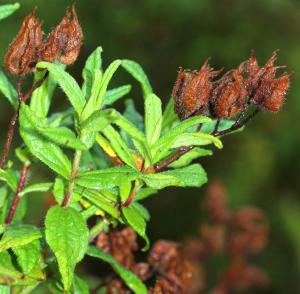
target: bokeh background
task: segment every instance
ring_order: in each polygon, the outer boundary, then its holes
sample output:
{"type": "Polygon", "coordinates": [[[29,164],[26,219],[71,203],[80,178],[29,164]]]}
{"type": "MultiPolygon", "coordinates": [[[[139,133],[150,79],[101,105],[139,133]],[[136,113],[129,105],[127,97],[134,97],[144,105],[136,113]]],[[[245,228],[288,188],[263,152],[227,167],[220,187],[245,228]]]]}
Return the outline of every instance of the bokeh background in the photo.
{"type": "MultiPolygon", "coordinates": [[[[214,156],[201,160],[211,179],[217,178],[226,186],[232,207],[254,205],[263,209],[270,222],[270,238],[268,246],[257,262],[269,273],[272,282],[269,288],[258,293],[300,293],[300,112],[300,1],[293,0],[114,0],[77,0],[76,4],[79,17],[85,36],[85,40],[80,57],[76,64],[68,69],[81,81],[81,69],[87,56],[97,46],[101,45],[104,49],[103,58],[106,66],[115,58],[128,58],[138,61],[144,68],[156,92],[166,104],[169,98],[178,67],[197,69],[207,57],[211,57],[211,63],[216,69],[225,66],[226,70],[235,67],[249,56],[251,50],[254,50],[262,65],[275,49],[279,49],[279,63],[287,65],[292,74],[292,86],[282,111],[278,114],[261,113],[254,121],[249,124],[244,132],[232,135],[224,139],[224,150],[215,150],[214,156]]],[[[199,189],[168,189],[148,200],[145,204],[150,210],[152,217],[148,230],[152,241],[161,238],[179,241],[196,233],[202,216],[201,205],[206,187],[199,189]]],[[[1,22],[0,39],[0,57],[3,58],[8,45],[17,32],[22,18],[37,5],[39,18],[44,21],[44,30],[48,31],[55,26],[64,14],[65,7],[74,2],[70,0],[22,0],[20,9],[11,17],[1,22]]],[[[5,99],[0,99],[1,144],[3,142],[8,120],[12,111],[5,99]]],[[[35,208],[41,203],[35,197],[30,205],[30,209],[27,218],[29,222],[37,222],[43,218],[43,210],[35,208]]],[[[57,90],[55,98],[55,109],[62,109],[68,105],[61,92],[57,90]]],[[[132,96],[141,111],[143,102],[138,86],[132,91],[132,96]]],[[[127,81],[127,77],[120,72],[114,79],[116,86],[127,81]]],[[[49,175],[39,170],[34,170],[30,176],[46,179],[49,175]]],[[[121,102],[118,107],[123,107],[121,102]]]]}

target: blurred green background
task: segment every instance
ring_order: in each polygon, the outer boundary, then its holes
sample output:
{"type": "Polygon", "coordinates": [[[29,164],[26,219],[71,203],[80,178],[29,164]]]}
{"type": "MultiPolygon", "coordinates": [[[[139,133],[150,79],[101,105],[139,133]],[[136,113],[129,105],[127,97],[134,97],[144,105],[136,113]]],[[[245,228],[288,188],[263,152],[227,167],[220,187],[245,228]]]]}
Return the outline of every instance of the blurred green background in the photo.
{"type": "MultiPolygon", "coordinates": [[[[292,86],[282,111],[277,115],[263,113],[250,123],[244,132],[224,138],[224,150],[215,150],[214,156],[202,160],[210,179],[217,178],[223,182],[228,192],[232,206],[256,205],[264,210],[270,222],[270,238],[268,247],[258,261],[271,277],[272,285],[261,293],[300,293],[300,118],[300,82],[300,1],[293,0],[154,0],[77,0],[76,4],[79,17],[85,36],[85,40],[79,60],[69,70],[80,80],[82,67],[87,56],[96,46],[101,45],[104,50],[104,65],[116,58],[128,58],[138,61],[144,68],[147,73],[155,91],[165,102],[169,99],[178,67],[197,69],[207,57],[211,57],[210,63],[217,69],[223,66],[228,70],[235,67],[249,56],[251,49],[254,49],[260,63],[264,63],[275,49],[280,49],[278,63],[287,65],[289,71],[293,72],[292,86]]],[[[205,193],[205,187],[200,189],[169,189],[146,201],[146,206],[151,210],[152,218],[148,230],[153,241],[158,238],[181,240],[196,233],[201,216],[201,202],[205,193]]],[[[74,2],[69,0],[23,0],[20,9],[11,17],[1,22],[0,39],[0,55],[2,59],[8,45],[17,32],[23,17],[37,5],[39,18],[44,21],[43,29],[47,32],[56,25],[64,14],[65,7],[74,2]]],[[[8,121],[12,111],[5,99],[0,101],[2,145],[8,121]]],[[[38,212],[35,206],[38,200],[33,198],[28,217],[28,222],[36,222],[43,217],[43,211],[38,212]]],[[[60,109],[66,107],[67,103],[61,92],[57,90],[55,100],[55,108],[60,109]]],[[[143,102],[138,87],[131,93],[140,110],[143,102]]],[[[122,83],[128,78],[120,72],[115,79],[116,86],[122,83]]],[[[47,178],[51,176],[35,169],[30,176],[47,178]]]]}

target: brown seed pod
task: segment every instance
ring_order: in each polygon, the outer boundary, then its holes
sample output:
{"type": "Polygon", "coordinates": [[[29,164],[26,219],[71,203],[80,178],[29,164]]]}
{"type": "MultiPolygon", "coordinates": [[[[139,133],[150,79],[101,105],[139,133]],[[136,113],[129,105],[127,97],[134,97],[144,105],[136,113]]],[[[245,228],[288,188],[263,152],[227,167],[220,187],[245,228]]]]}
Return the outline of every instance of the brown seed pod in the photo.
{"type": "Polygon", "coordinates": [[[196,114],[198,115],[207,113],[208,109],[208,102],[212,87],[211,84],[211,79],[216,76],[221,72],[219,71],[213,71],[206,60],[199,72],[195,71],[190,72],[182,70],[179,71],[173,91],[173,96],[175,100],[175,111],[178,115],[180,119],[185,119],[190,116],[196,114]]]}
{"type": "Polygon", "coordinates": [[[229,75],[224,77],[216,87],[213,92],[212,101],[214,115],[219,118],[231,118],[239,112],[245,109],[247,105],[247,99],[248,93],[245,88],[243,79],[242,74],[237,70],[233,70],[229,75]]]}
{"type": "Polygon", "coordinates": [[[280,77],[276,79],[263,79],[253,99],[253,104],[260,105],[268,111],[273,112],[278,112],[281,108],[283,104],[286,94],[290,86],[290,74],[285,74],[280,77]]]}
{"type": "Polygon", "coordinates": [[[38,59],[38,51],[41,45],[42,41],[42,37],[41,22],[37,19],[35,15],[35,11],[34,11],[26,16],[16,37],[10,45],[5,58],[5,67],[11,74],[16,75],[22,75],[32,71],[36,64],[38,59]]]}
{"type": "Polygon", "coordinates": [[[40,52],[40,59],[45,61],[52,62],[58,60],[64,64],[71,64],[75,62],[79,54],[83,39],[83,35],[81,27],[78,21],[77,15],[75,10],[75,6],[73,5],[70,10],[68,7],[65,15],[59,24],[49,35],[45,41],[40,52]]]}

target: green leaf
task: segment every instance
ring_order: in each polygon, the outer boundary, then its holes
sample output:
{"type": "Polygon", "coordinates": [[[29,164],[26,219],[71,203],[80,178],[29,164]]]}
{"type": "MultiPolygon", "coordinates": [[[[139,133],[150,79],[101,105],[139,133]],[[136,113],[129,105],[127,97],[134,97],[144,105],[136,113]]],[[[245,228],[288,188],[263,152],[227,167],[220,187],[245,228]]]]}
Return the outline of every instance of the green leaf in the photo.
{"type": "Polygon", "coordinates": [[[15,4],[11,4],[1,5],[0,8],[0,20],[1,20],[5,18],[6,18],[12,14],[18,9],[19,9],[20,5],[19,3],[13,3],[15,4]]]}
{"type": "Polygon", "coordinates": [[[15,192],[17,188],[18,182],[18,178],[15,172],[11,170],[6,170],[0,169],[0,180],[6,182],[11,189],[15,192]]]}
{"type": "Polygon", "coordinates": [[[209,134],[201,133],[186,133],[179,135],[175,140],[172,145],[171,148],[176,148],[184,146],[200,146],[207,145],[213,143],[216,147],[220,149],[223,147],[222,143],[218,138],[213,136],[209,134]]]}
{"type": "Polygon", "coordinates": [[[41,255],[41,248],[40,241],[38,240],[34,240],[34,241],[23,246],[19,246],[12,248],[13,251],[17,258],[17,262],[21,269],[24,274],[29,274],[37,264],[39,262],[41,255]]]}
{"type": "Polygon", "coordinates": [[[121,167],[116,167],[89,172],[85,172],[79,173],[75,181],[79,185],[87,188],[96,189],[107,189],[112,188],[121,184],[124,180],[131,181],[135,180],[140,177],[140,173],[137,171],[127,166],[119,166],[121,167]]]}
{"type": "Polygon", "coordinates": [[[139,215],[142,215],[145,220],[148,221],[150,220],[150,214],[148,210],[142,205],[136,201],[133,201],[130,206],[135,209],[141,214],[139,215]]]}
{"type": "Polygon", "coordinates": [[[147,294],[148,292],[146,287],[140,279],[134,274],[130,271],[123,267],[110,255],[101,250],[96,247],[92,246],[89,246],[87,253],[89,256],[93,257],[98,258],[110,264],[116,272],[122,279],[125,283],[134,293],[139,294],[147,294]]]}
{"type": "Polygon", "coordinates": [[[103,99],[103,104],[106,105],[112,105],[112,104],[126,95],[131,91],[131,85],[125,85],[117,88],[112,89],[107,91],[103,99]]]}
{"type": "Polygon", "coordinates": [[[156,189],[161,189],[170,186],[178,186],[180,182],[178,178],[174,176],[165,174],[163,173],[151,174],[153,173],[147,173],[149,174],[144,174],[143,177],[144,182],[150,187],[156,189]]]}
{"type": "MultiPolygon", "coordinates": [[[[30,109],[34,112],[36,116],[41,117],[46,117],[48,113],[54,92],[57,84],[53,77],[51,73],[50,73],[46,79],[42,84],[42,85],[35,90],[32,95],[30,99],[30,109]]],[[[37,71],[35,74],[35,78],[34,80],[36,81],[40,79],[45,75],[45,71],[37,71]]]]}
{"type": "Polygon", "coordinates": [[[69,207],[65,208],[58,206],[53,206],[48,211],[45,222],[45,233],[47,242],[56,257],[63,284],[66,291],[69,291],[72,285],[75,267],[78,262],[83,258],[86,252],[88,243],[88,229],[85,221],[81,214],[74,209],[69,207]]]}
{"type": "Polygon", "coordinates": [[[36,284],[36,280],[33,279],[26,276],[15,268],[13,261],[10,255],[7,251],[2,251],[4,252],[0,252],[0,284],[19,285],[21,286],[32,285],[36,284]]]}
{"type": "Polygon", "coordinates": [[[90,114],[89,118],[82,122],[81,126],[83,132],[86,131],[93,131],[97,132],[102,130],[103,129],[115,120],[116,120],[118,116],[117,112],[114,111],[110,109],[105,109],[107,110],[101,110],[95,111],[91,116],[90,114]]]}
{"type": "Polygon", "coordinates": [[[37,128],[37,131],[50,141],[59,145],[77,150],[81,150],[82,151],[87,150],[87,147],[76,137],[75,133],[68,128],[66,127],[62,127],[50,128],[45,127],[41,128],[37,128]]]}
{"type": "Polygon", "coordinates": [[[60,64],[57,64],[45,62],[40,62],[37,64],[37,68],[43,68],[48,70],[52,75],[55,80],[60,86],[67,96],[77,113],[80,114],[84,107],[85,103],[86,102],[82,92],[79,86],[73,77],[64,70],[60,64]]]}
{"type": "Polygon", "coordinates": [[[88,118],[93,112],[102,108],[104,96],[107,90],[108,85],[113,75],[121,64],[121,60],[114,60],[109,66],[104,73],[102,78],[100,80],[100,76],[99,72],[98,74],[95,78],[95,80],[92,88],[91,97],[83,111],[81,119],[84,120],[88,118]]]}
{"type": "Polygon", "coordinates": [[[146,222],[143,214],[141,214],[139,210],[135,207],[131,205],[128,207],[122,207],[122,212],[125,219],[125,221],[136,233],[144,239],[146,243],[144,249],[143,247],[143,251],[149,250],[148,249],[150,245],[149,240],[146,234],[146,222]]]}
{"type": "Polygon", "coordinates": [[[32,154],[56,172],[61,175],[65,178],[68,179],[71,173],[71,164],[69,160],[60,148],[55,144],[48,141],[39,134],[36,130],[37,126],[42,122],[37,118],[35,117],[29,107],[22,103],[20,113],[20,132],[23,139],[32,154]]]}
{"type": "Polygon", "coordinates": [[[117,208],[117,198],[112,199],[111,197],[106,197],[111,195],[107,192],[106,193],[99,191],[86,189],[80,190],[75,189],[76,193],[77,193],[82,196],[92,204],[96,206],[98,209],[96,210],[101,210],[107,213],[113,217],[116,218],[120,217],[119,216],[119,212],[117,208]]]}
{"type": "Polygon", "coordinates": [[[0,242],[0,251],[3,251],[13,247],[26,245],[27,244],[33,241],[42,237],[40,230],[36,227],[32,225],[24,224],[19,224],[15,225],[11,225],[7,226],[3,235],[0,242]]]}
{"type": "Polygon", "coordinates": [[[166,107],[164,112],[163,113],[163,120],[162,127],[163,129],[168,128],[170,128],[173,124],[174,122],[178,120],[176,113],[174,111],[174,101],[173,97],[171,97],[166,107]]]}
{"type": "Polygon", "coordinates": [[[150,94],[146,96],[145,103],[145,121],[146,135],[148,143],[150,146],[152,145],[159,139],[161,131],[162,123],[162,107],[160,98],[159,98],[154,94],[150,94]]]}
{"type": "Polygon", "coordinates": [[[122,67],[132,75],[141,85],[143,90],[144,96],[145,98],[148,94],[152,93],[152,88],[148,79],[144,71],[141,66],[137,63],[131,60],[124,59],[123,61],[122,59],[122,67]]]}
{"type": "MultiPolygon", "coordinates": [[[[4,73],[0,69],[0,90],[3,94],[8,100],[14,108],[16,110],[18,107],[18,97],[17,92],[13,86],[9,81],[4,73]]],[[[0,15],[1,13],[1,7],[3,6],[0,6],[0,15]]],[[[1,19],[1,14],[0,17],[1,19]]]]}
{"type": "Polygon", "coordinates": [[[73,294],[88,294],[90,293],[88,285],[86,281],[80,278],[76,275],[74,276],[73,287],[73,294]]]}
{"type": "Polygon", "coordinates": [[[136,164],[133,157],[132,153],[125,143],[120,135],[113,127],[109,125],[104,130],[103,128],[102,132],[109,141],[110,144],[113,149],[120,159],[125,163],[131,167],[136,168],[136,164]]]}
{"type": "Polygon", "coordinates": [[[174,177],[178,179],[178,184],[177,182],[176,186],[187,187],[185,186],[194,187],[199,187],[206,183],[207,181],[207,175],[205,171],[200,164],[195,164],[182,168],[175,169],[160,173],[160,175],[165,175],[174,177]]]}
{"type": "Polygon", "coordinates": [[[95,78],[95,73],[96,69],[101,71],[102,61],[101,57],[102,49],[101,47],[97,47],[90,55],[86,61],[85,66],[82,72],[83,81],[82,90],[84,97],[86,97],[86,100],[88,100],[91,94],[92,85],[93,85],[95,78]]]}
{"type": "Polygon", "coordinates": [[[33,184],[29,185],[20,192],[19,195],[21,197],[27,194],[37,192],[46,192],[50,190],[52,188],[53,184],[54,183],[39,183],[37,184],[33,184]]]}
{"type": "Polygon", "coordinates": [[[11,288],[8,286],[0,285],[0,294],[11,294],[11,288]]]}
{"type": "Polygon", "coordinates": [[[144,188],[139,190],[135,198],[135,201],[139,201],[144,199],[152,195],[157,193],[158,191],[155,189],[151,188],[147,187],[149,188],[144,188]]]}
{"type": "Polygon", "coordinates": [[[182,156],[177,160],[171,164],[168,167],[177,168],[189,165],[192,161],[200,157],[213,155],[211,150],[196,147],[182,156]]]}
{"type": "Polygon", "coordinates": [[[211,120],[209,118],[201,116],[196,116],[198,117],[192,117],[185,120],[179,123],[174,127],[172,128],[157,141],[156,142],[151,149],[153,156],[153,162],[151,163],[155,163],[162,159],[168,152],[171,147],[172,147],[173,143],[179,135],[183,134],[187,129],[191,127],[199,124],[202,123],[210,122],[211,120]]]}

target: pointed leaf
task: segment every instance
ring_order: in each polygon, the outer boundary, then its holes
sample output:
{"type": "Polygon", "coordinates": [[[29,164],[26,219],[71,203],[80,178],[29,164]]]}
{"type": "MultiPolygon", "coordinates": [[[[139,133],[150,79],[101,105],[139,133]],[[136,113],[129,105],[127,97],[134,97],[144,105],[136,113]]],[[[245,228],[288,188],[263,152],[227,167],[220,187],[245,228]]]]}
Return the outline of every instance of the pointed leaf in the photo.
{"type": "Polygon", "coordinates": [[[168,166],[174,168],[178,168],[189,165],[193,160],[199,158],[199,157],[208,156],[212,155],[213,152],[211,150],[195,147],[197,148],[194,148],[190,151],[182,156],[177,160],[168,166]]]}
{"type": "Polygon", "coordinates": [[[116,272],[122,279],[125,283],[134,293],[139,294],[148,294],[147,289],[146,287],[140,279],[134,274],[130,271],[120,265],[112,256],[108,254],[96,247],[92,246],[91,245],[88,249],[87,254],[92,257],[98,258],[110,264],[116,272]]]}
{"type": "Polygon", "coordinates": [[[145,102],[145,124],[146,134],[147,140],[150,146],[154,144],[159,138],[160,136],[162,124],[162,107],[160,98],[159,98],[154,94],[150,94],[146,97],[145,102]]]}
{"type": "Polygon", "coordinates": [[[133,169],[127,166],[122,166],[120,167],[116,167],[105,169],[95,171],[79,173],[77,177],[75,182],[79,185],[87,188],[96,189],[107,189],[112,188],[121,184],[124,179],[127,179],[127,181],[132,181],[140,177],[140,173],[133,169]]]}
{"type": "MultiPolygon", "coordinates": [[[[42,85],[35,90],[32,95],[30,99],[30,107],[33,112],[39,117],[46,117],[48,113],[50,106],[53,94],[56,87],[57,83],[54,79],[51,73],[50,73],[46,79],[42,84],[42,85]]],[[[45,75],[45,71],[37,71],[35,74],[35,78],[34,80],[36,81],[40,79],[45,75]]]]}
{"type": "Polygon", "coordinates": [[[33,241],[42,237],[40,230],[36,227],[32,225],[24,224],[19,224],[17,225],[11,225],[7,226],[1,239],[0,244],[0,251],[3,251],[13,247],[26,245],[27,244],[32,242],[33,241]]]}
{"type": "Polygon", "coordinates": [[[117,88],[112,89],[107,91],[104,97],[103,102],[104,105],[110,105],[112,104],[126,95],[131,91],[131,85],[125,85],[117,88]]]}
{"type": "Polygon", "coordinates": [[[29,107],[22,103],[20,113],[20,132],[23,139],[32,154],[48,166],[59,174],[68,179],[71,173],[71,164],[66,156],[58,146],[48,141],[44,138],[36,131],[36,127],[41,123],[33,114],[29,107]]]}
{"type": "Polygon", "coordinates": [[[86,61],[85,66],[82,72],[83,81],[82,90],[84,97],[86,97],[86,100],[88,100],[91,94],[92,85],[93,85],[95,78],[95,71],[98,70],[102,71],[101,70],[102,65],[102,61],[101,57],[102,49],[101,47],[97,47],[90,55],[86,61]]]}
{"type": "Polygon", "coordinates": [[[144,239],[146,243],[144,249],[143,247],[143,251],[149,250],[148,249],[150,245],[149,240],[146,234],[146,222],[144,217],[136,207],[130,205],[129,207],[122,207],[122,212],[126,222],[136,233],[144,239]]]}
{"type": "Polygon", "coordinates": [[[171,175],[167,175],[163,173],[151,174],[153,173],[147,173],[149,174],[144,174],[143,177],[144,182],[150,187],[156,189],[161,189],[170,186],[175,186],[179,185],[179,179],[171,175]]]}
{"type": "Polygon", "coordinates": [[[17,258],[17,262],[21,269],[24,274],[29,274],[37,264],[39,261],[41,257],[41,248],[40,241],[38,240],[34,240],[34,241],[23,246],[19,246],[12,248],[13,251],[17,258]]]}
{"type": "Polygon", "coordinates": [[[50,190],[52,188],[53,184],[54,183],[39,183],[37,184],[33,184],[29,185],[20,192],[19,195],[21,197],[27,194],[37,192],[46,192],[50,190]]]}
{"type": "Polygon", "coordinates": [[[18,3],[13,3],[15,4],[11,4],[1,5],[0,8],[0,20],[1,20],[9,16],[15,12],[20,6],[20,4],[18,3]]]}
{"type": "Polygon", "coordinates": [[[104,130],[103,128],[102,132],[108,140],[109,140],[110,144],[115,152],[122,161],[131,167],[136,168],[136,164],[134,160],[133,156],[130,150],[125,143],[120,135],[113,127],[109,125],[104,130]]]}
{"type": "Polygon", "coordinates": [[[67,96],[77,113],[80,114],[85,104],[85,99],[81,90],[79,86],[73,77],[64,70],[61,65],[52,63],[44,62],[40,62],[37,64],[37,68],[43,68],[48,70],[52,75],[55,80],[60,86],[67,96]]]}
{"type": "Polygon", "coordinates": [[[205,171],[200,164],[195,164],[182,168],[175,169],[160,173],[160,175],[165,175],[174,177],[178,179],[178,184],[177,182],[176,186],[187,187],[185,186],[194,187],[199,187],[206,183],[207,181],[207,175],[205,171]]]}
{"type": "MultiPolygon", "coordinates": [[[[18,97],[17,92],[13,86],[9,81],[4,73],[0,69],[0,90],[5,97],[7,98],[10,103],[14,108],[16,110],[18,106],[18,97]]],[[[0,19],[1,17],[1,10],[0,12],[0,19]]],[[[1,7],[0,5],[0,11],[1,9],[2,5],[1,7]]]]}
{"type": "Polygon", "coordinates": [[[77,150],[83,150],[81,151],[87,150],[87,147],[76,137],[75,133],[66,127],[46,128],[48,127],[39,128],[38,126],[37,131],[47,139],[52,142],[65,147],[71,148],[77,150]]]}
{"type": "Polygon", "coordinates": [[[46,240],[56,257],[65,290],[69,291],[72,285],[75,266],[84,256],[86,252],[88,243],[88,229],[85,220],[79,212],[72,208],[63,208],[59,206],[55,206],[50,208],[47,214],[45,222],[45,228],[46,240]]]}
{"type": "Polygon", "coordinates": [[[123,61],[122,59],[122,67],[132,75],[141,85],[143,90],[144,96],[145,98],[148,94],[152,93],[152,88],[148,79],[144,71],[141,66],[137,63],[131,60],[124,59],[123,61]]]}
{"type": "Polygon", "coordinates": [[[218,138],[208,134],[202,133],[185,133],[180,135],[175,139],[175,140],[172,145],[171,148],[176,148],[184,146],[200,146],[207,145],[213,143],[216,147],[220,149],[223,147],[222,143],[218,138]]]}

